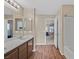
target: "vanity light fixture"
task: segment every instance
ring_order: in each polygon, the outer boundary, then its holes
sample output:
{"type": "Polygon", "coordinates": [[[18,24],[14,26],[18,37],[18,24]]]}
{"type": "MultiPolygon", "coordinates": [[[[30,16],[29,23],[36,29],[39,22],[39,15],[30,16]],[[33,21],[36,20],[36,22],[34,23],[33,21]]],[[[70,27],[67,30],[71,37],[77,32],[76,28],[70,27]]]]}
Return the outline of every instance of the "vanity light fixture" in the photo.
{"type": "Polygon", "coordinates": [[[19,7],[21,6],[17,5],[19,4],[14,1],[10,0],[5,0],[5,2],[6,2],[12,6],[17,9],[21,8],[19,7]]]}

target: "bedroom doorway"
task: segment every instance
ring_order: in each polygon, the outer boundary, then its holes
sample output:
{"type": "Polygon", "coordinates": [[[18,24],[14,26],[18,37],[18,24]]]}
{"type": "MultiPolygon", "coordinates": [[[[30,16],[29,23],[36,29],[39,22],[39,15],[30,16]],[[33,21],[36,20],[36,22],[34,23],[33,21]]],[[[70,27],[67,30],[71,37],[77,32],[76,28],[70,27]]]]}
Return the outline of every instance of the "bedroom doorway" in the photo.
{"type": "Polygon", "coordinates": [[[50,24],[47,24],[46,29],[47,29],[46,32],[46,44],[49,44],[47,45],[55,43],[54,42],[54,23],[50,24]]]}

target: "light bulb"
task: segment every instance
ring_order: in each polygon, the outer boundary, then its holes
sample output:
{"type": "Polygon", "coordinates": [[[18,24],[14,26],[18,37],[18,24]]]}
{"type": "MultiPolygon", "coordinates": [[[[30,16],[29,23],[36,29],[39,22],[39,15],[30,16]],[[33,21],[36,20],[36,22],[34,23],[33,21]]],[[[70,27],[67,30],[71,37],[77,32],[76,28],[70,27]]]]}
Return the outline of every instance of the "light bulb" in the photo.
{"type": "Polygon", "coordinates": [[[17,5],[18,8],[21,8],[19,7],[21,6],[17,5]]]}

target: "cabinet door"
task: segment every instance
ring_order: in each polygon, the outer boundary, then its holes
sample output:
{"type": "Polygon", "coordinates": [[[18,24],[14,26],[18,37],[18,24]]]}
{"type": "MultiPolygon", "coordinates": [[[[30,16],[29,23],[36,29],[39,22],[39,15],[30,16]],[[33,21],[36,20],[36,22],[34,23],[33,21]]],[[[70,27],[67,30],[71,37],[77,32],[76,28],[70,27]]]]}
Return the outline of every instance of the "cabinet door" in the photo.
{"type": "Polygon", "coordinates": [[[28,40],[28,58],[32,55],[33,45],[33,40],[32,38],[29,42],[28,40]]]}
{"type": "Polygon", "coordinates": [[[5,59],[18,59],[18,50],[17,49],[13,51],[11,53],[5,57],[5,59]]]}
{"type": "Polygon", "coordinates": [[[24,44],[19,47],[19,59],[27,59],[27,43],[24,44]]]}

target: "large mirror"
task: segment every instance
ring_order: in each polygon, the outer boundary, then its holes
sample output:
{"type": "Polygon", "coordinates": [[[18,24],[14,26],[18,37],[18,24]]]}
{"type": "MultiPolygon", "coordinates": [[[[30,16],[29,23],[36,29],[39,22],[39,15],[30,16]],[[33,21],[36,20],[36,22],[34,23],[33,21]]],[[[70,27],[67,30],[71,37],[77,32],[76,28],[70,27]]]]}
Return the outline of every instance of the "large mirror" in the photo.
{"type": "Polygon", "coordinates": [[[4,7],[5,11],[4,9],[4,18],[5,16],[4,21],[4,32],[5,36],[4,34],[5,39],[9,39],[10,38],[23,36],[26,35],[24,36],[28,35],[29,31],[31,34],[32,30],[32,18],[30,17],[23,18],[23,17],[24,16],[20,17],[21,16],[17,17],[18,15],[16,15],[17,10],[16,12],[11,9],[7,7],[4,7]],[[16,17],[15,17],[15,16],[16,16],[16,17]]]}
{"type": "Polygon", "coordinates": [[[32,31],[32,19],[30,18],[15,18],[15,30],[18,31],[28,31],[26,32],[31,31],[32,31]]]}
{"type": "Polygon", "coordinates": [[[20,37],[25,36],[31,33],[32,33],[32,19],[30,18],[15,18],[15,35],[20,37]]]}

